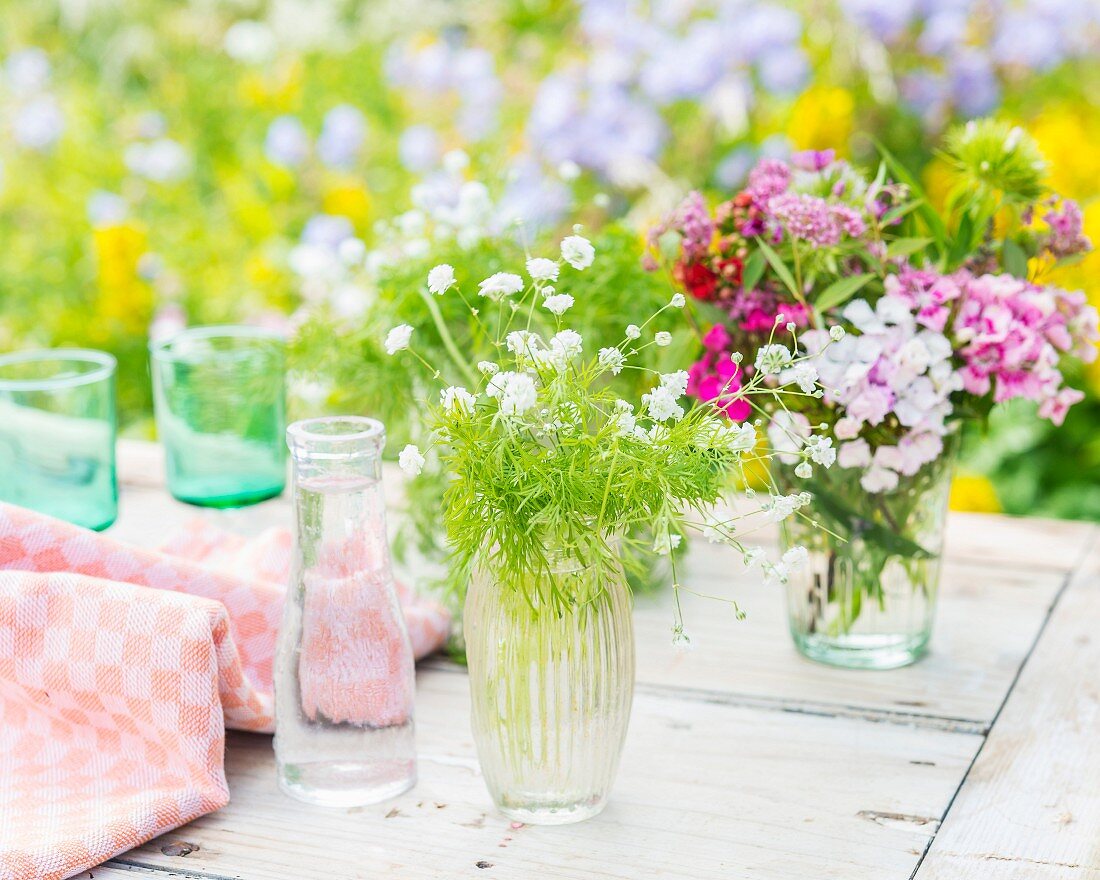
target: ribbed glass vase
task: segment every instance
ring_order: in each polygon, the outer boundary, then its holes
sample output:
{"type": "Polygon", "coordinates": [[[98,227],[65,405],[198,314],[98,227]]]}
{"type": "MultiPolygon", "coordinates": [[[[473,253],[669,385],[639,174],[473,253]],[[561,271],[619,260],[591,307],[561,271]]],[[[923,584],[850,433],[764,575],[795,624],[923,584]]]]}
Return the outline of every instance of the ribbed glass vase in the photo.
{"type": "Polygon", "coordinates": [[[564,824],[588,819],[603,810],[615,777],[629,719],[634,685],[634,646],[630,595],[620,568],[613,577],[568,554],[553,554],[551,572],[533,573],[522,590],[504,586],[488,570],[475,575],[467,596],[464,621],[471,689],[473,732],[485,781],[498,808],[508,817],[527,824],[564,824]],[[552,586],[574,600],[567,608],[552,597],[552,586]]]}
{"type": "Polygon", "coordinates": [[[847,668],[888,669],[912,664],[926,652],[932,630],[937,598],[945,519],[958,438],[949,436],[942,455],[912,476],[901,476],[895,490],[870,494],[860,486],[861,469],[817,468],[809,481],[797,478],[790,467],[776,464],[774,473],[783,492],[809,491],[815,497],[804,513],[825,528],[798,517],[787,518],[780,533],[783,550],[799,544],[808,550],[808,564],[791,575],[786,588],[790,632],[800,653],[813,660],[847,668]]]}

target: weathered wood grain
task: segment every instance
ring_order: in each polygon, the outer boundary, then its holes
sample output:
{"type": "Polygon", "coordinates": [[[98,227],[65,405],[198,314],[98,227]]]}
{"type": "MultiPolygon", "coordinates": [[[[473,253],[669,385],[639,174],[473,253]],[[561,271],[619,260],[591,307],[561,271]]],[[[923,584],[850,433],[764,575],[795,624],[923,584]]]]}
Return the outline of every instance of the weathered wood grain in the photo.
{"type": "Polygon", "coordinates": [[[917,880],[1097,880],[1100,876],[1100,545],[1096,546],[1067,587],[955,801],[917,876],[917,880]]]}
{"type": "Polygon", "coordinates": [[[304,877],[363,878],[567,878],[571,880],[666,878],[766,878],[770,880],[893,878],[908,877],[934,831],[960,776],[982,740],[972,735],[722,706],[642,694],[637,701],[617,786],[607,812],[591,822],[557,828],[513,827],[494,810],[482,782],[469,732],[467,678],[459,671],[430,670],[420,675],[418,691],[420,782],[410,794],[378,807],[338,812],[300,805],[277,792],[269,737],[239,734],[230,737],[227,765],[231,805],[168,836],[200,845],[186,860],[163,854],[163,838],[127,855],[128,863],[176,868],[250,880],[300,880],[304,877]]]}
{"type": "Polygon", "coordinates": [[[984,731],[993,718],[1035,638],[1065,576],[1052,570],[990,568],[949,557],[944,566],[939,607],[929,656],[913,666],[892,671],[838,670],[808,661],[797,654],[787,630],[785,602],[782,588],[765,586],[758,575],[744,572],[728,550],[696,541],[680,581],[699,593],[735,598],[748,616],[739,623],[729,607],[685,592],[681,594],[686,630],[695,648],[685,653],[672,645],[669,631],[674,617],[670,593],[636,599],[639,654],[639,682],[671,688],[695,688],[712,695],[725,694],[738,699],[801,702],[822,711],[867,714],[886,713],[948,726],[984,731]]]}

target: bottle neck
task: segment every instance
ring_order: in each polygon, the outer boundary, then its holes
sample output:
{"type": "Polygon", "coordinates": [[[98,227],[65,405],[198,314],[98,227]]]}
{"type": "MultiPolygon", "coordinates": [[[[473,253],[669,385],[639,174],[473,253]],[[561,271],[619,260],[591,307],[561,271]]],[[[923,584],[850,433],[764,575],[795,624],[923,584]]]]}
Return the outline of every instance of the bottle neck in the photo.
{"type": "Polygon", "coordinates": [[[366,574],[378,578],[389,577],[389,557],[384,498],[381,480],[381,450],[385,439],[381,424],[370,419],[340,418],[298,422],[288,428],[288,440],[294,463],[293,489],[296,518],[298,566],[323,578],[342,578],[366,574]]]}

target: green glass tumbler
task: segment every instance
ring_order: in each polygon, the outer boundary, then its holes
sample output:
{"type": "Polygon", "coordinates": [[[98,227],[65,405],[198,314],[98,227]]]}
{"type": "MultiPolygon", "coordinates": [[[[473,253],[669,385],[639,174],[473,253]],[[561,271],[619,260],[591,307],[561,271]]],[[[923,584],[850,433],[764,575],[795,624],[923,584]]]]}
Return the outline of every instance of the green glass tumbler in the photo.
{"type": "Polygon", "coordinates": [[[165,340],[151,343],[151,363],[157,431],[166,451],[167,488],[177,500],[206,507],[225,508],[246,506],[281,494],[286,481],[285,410],[285,340],[278,334],[258,328],[238,326],[212,326],[187,329],[165,340]]]}
{"type": "Polygon", "coordinates": [[[81,349],[55,349],[18,352],[0,357],[0,499],[97,530],[106,528],[116,520],[118,501],[115,454],[116,422],[116,359],[107,353],[81,349]]]}

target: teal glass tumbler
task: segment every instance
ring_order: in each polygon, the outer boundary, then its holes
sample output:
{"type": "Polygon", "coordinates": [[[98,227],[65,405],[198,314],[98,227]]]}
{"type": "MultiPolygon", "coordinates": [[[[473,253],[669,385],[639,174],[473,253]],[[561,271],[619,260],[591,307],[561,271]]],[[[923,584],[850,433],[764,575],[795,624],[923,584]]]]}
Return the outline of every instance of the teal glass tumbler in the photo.
{"type": "Polygon", "coordinates": [[[116,428],[116,359],[108,353],[82,349],[29,350],[0,356],[0,500],[28,508],[92,529],[102,530],[116,521],[118,502],[115,450],[116,428]]]}
{"type": "Polygon", "coordinates": [[[286,481],[285,410],[286,345],[281,335],[258,328],[239,326],[195,327],[150,344],[155,414],[159,436],[165,448],[167,485],[171,494],[180,501],[207,507],[226,508],[246,506],[281,494],[286,481]]]}

